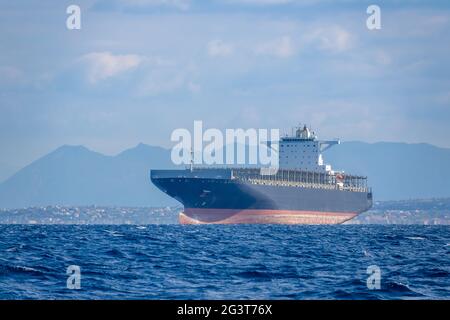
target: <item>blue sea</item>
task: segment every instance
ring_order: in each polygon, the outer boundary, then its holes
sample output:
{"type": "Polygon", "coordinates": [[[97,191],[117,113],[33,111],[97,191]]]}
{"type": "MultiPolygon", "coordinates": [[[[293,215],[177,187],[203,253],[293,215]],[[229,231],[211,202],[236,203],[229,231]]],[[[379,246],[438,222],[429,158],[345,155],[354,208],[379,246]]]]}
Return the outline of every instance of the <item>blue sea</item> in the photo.
{"type": "Polygon", "coordinates": [[[371,225],[308,226],[260,225],[212,226],[152,225],[141,226],[75,225],[0,225],[0,299],[450,299],[450,228],[446,226],[393,226],[371,225]],[[73,265],[80,267],[79,289],[70,289],[67,285],[67,267],[73,265]],[[366,271],[371,265],[379,268],[379,287],[368,289],[367,280],[372,274],[366,271]]]}

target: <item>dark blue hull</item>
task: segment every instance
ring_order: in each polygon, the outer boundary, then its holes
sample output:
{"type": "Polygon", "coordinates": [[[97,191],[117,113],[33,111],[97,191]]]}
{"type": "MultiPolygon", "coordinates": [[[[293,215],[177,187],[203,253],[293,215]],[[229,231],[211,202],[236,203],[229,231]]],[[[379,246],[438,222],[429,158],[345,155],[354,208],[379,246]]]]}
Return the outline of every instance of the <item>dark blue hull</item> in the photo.
{"type": "Polygon", "coordinates": [[[185,208],[184,215],[186,219],[183,223],[220,222],[226,222],[235,223],[248,221],[249,216],[252,222],[275,223],[341,223],[370,208],[372,204],[372,193],[345,190],[291,186],[254,184],[233,180],[226,170],[219,170],[208,172],[208,174],[192,172],[188,170],[168,171],[162,170],[160,171],[152,171],[151,178],[152,182],[165,193],[179,201],[185,208]],[[264,219],[257,219],[258,215],[264,219]]]}

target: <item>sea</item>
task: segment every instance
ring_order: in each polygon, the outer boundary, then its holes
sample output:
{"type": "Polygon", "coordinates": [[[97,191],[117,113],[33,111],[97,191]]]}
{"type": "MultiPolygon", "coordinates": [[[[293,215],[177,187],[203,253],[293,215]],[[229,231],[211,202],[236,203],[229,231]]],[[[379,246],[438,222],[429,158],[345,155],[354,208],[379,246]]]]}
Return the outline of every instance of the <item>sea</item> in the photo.
{"type": "Polygon", "coordinates": [[[303,225],[173,225],[0,225],[0,299],[450,299],[450,226],[361,225],[307,226],[303,225]]]}

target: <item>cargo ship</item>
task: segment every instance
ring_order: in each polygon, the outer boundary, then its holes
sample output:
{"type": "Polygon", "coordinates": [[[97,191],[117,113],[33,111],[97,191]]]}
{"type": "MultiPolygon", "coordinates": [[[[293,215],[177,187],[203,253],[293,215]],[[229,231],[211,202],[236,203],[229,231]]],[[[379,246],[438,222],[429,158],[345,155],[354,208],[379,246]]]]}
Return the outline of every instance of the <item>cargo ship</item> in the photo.
{"type": "Polygon", "coordinates": [[[340,224],[371,208],[372,204],[372,190],[367,186],[367,176],[352,175],[341,171],[333,171],[330,165],[324,164],[322,152],[334,145],[339,144],[339,140],[319,141],[314,132],[305,126],[296,129],[294,134],[281,137],[279,143],[279,159],[277,171],[269,175],[260,168],[224,167],[191,167],[177,170],[151,170],[150,175],[151,180],[160,190],[181,203],[185,209],[179,214],[179,223],[185,224],[340,224]]]}

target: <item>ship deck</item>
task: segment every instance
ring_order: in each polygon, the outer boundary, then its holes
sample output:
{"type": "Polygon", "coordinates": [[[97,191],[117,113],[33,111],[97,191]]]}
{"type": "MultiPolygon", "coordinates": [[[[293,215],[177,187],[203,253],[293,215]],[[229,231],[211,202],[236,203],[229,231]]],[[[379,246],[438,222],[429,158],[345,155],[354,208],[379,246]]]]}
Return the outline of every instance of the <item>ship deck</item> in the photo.
{"type": "Polygon", "coordinates": [[[196,167],[191,169],[177,170],[152,170],[152,178],[191,178],[221,180],[221,179],[232,180],[237,183],[239,182],[259,185],[286,186],[306,188],[329,189],[334,189],[358,192],[371,193],[371,189],[367,185],[367,177],[363,176],[338,173],[336,174],[299,170],[288,169],[268,170],[263,170],[269,168],[252,168],[230,167],[196,167]]]}

